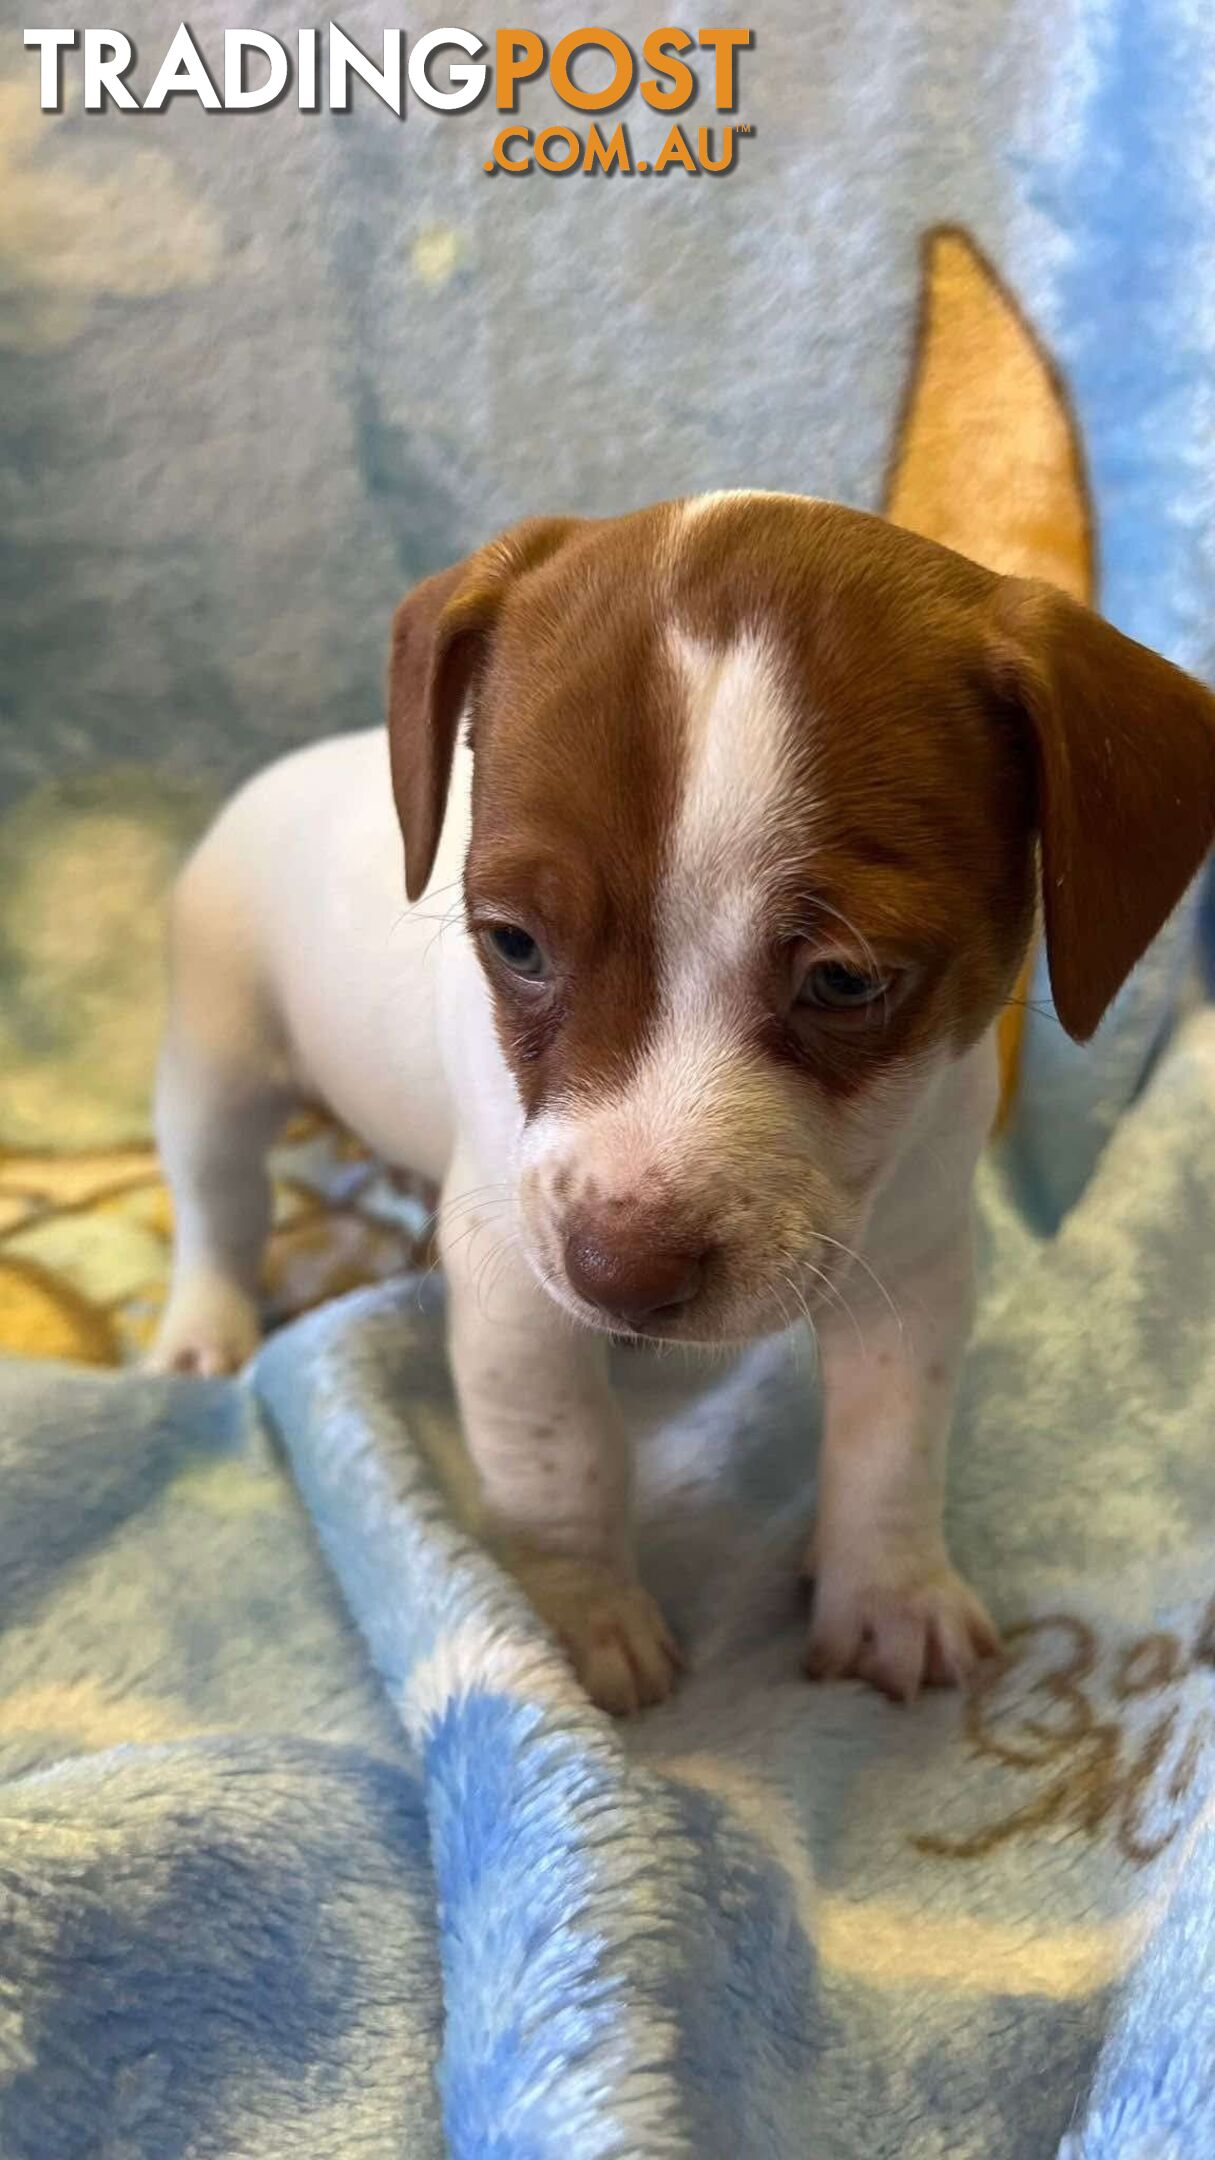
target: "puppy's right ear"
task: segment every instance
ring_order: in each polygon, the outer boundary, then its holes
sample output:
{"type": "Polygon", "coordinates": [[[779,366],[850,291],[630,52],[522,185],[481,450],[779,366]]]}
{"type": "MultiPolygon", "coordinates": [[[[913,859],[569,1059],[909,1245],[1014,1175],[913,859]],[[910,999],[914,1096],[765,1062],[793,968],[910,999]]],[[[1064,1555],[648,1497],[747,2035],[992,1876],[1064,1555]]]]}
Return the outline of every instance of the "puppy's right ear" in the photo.
{"type": "Polygon", "coordinates": [[[459,724],[471,701],[505,593],[515,581],[553,554],[582,521],[538,518],[522,522],[466,560],[423,581],[404,597],[394,615],[388,674],[388,726],[393,793],[405,843],[406,889],[410,902],[419,898],[428,884],[440,840],[459,724]]]}

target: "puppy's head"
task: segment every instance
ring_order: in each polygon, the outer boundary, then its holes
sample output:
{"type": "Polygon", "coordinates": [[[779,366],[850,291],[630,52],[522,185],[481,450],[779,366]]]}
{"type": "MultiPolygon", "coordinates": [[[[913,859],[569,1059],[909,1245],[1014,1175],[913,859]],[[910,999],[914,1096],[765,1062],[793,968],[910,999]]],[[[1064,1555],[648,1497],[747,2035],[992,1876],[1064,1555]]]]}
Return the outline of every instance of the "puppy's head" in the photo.
{"type": "Polygon", "coordinates": [[[391,754],[411,898],[424,891],[434,862],[457,731],[467,713],[474,742],[473,825],[464,881],[467,912],[526,1119],[517,1175],[520,1234],[535,1270],[557,1299],[587,1321],[673,1339],[716,1341],[762,1330],[828,1297],[903,1138],[942,1072],[984,1032],[1010,991],[1032,922],[1038,862],[1052,985],[1063,1026],[1083,1040],[1179,897],[1215,834],[1215,704],[1198,684],[1050,588],[1006,579],[873,517],[798,497],[699,498],[610,521],[532,520],[407,596],[396,616],[390,689],[391,754]]]}

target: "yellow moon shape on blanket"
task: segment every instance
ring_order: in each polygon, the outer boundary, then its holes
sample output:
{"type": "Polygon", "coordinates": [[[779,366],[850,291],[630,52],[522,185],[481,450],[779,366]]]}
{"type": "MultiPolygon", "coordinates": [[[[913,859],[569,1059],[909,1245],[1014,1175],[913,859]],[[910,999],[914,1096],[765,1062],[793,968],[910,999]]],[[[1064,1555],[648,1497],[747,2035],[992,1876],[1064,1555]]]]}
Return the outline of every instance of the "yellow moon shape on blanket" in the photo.
{"type": "MultiPolygon", "coordinates": [[[[974,242],[958,228],[941,227],[924,238],[920,316],[915,357],[887,481],[885,509],[894,522],[970,556],[1002,574],[1045,578],[1088,605],[1093,597],[1093,539],[1082,444],[1064,383],[1013,297],[974,242]]],[[[1032,953],[1000,1025],[1001,1099],[998,1123],[1005,1121],[1015,1096],[1023,1033],[1024,1004],[1032,973],[1032,953]]]]}

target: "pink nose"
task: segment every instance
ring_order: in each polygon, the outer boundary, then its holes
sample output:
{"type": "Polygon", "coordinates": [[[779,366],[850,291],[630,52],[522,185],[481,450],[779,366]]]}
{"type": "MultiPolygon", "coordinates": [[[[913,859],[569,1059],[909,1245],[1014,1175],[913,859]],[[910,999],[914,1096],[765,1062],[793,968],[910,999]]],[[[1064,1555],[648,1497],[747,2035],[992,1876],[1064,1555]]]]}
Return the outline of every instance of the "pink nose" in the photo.
{"type": "Polygon", "coordinates": [[[564,1257],[567,1277],[575,1293],[610,1316],[634,1327],[672,1315],[694,1299],[702,1283],[706,1254],[701,1246],[658,1244],[640,1235],[623,1235],[617,1230],[602,1237],[592,1230],[575,1229],[566,1236],[564,1257]]]}

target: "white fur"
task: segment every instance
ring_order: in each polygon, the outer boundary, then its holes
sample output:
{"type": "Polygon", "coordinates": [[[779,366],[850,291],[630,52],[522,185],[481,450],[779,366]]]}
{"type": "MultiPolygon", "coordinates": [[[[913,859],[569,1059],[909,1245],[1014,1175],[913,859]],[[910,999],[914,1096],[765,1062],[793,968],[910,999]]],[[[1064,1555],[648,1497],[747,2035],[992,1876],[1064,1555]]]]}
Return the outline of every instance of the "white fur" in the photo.
{"type": "MultiPolygon", "coordinates": [[[[518,1573],[597,1701],[621,1711],[661,1697],[673,1683],[677,1661],[659,1613],[632,1573],[628,1457],[606,1378],[603,1335],[571,1323],[546,1179],[571,1148],[636,1179],[658,1158],[666,1175],[716,1188],[728,1222],[732,1179],[752,1179],[761,1202],[739,1248],[762,1273],[765,1241],[793,1246],[807,1224],[860,1248],[856,1263],[816,1246],[861,1334],[827,1296],[816,1317],[830,1392],[816,1561],[821,1585],[812,1655],[824,1670],[861,1670],[881,1686],[911,1687],[937,1649],[960,1673],[983,1637],[982,1614],[945,1562],[940,1526],[943,1449],[966,1318],[968,1186],[990,1115],[992,1048],[895,1079],[847,1117],[810,1122],[789,1081],[741,1049],[730,1011],[739,955],[762,928],[765,853],[779,841],[787,728],[778,657],[758,634],[720,658],[676,636],[692,731],[689,781],[664,883],[662,1019],[646,1058],[624,1094],[536,1120],[528,1131],[493,1025],[486,985],[460,920],[459,881],[468,832],[468,766],[461,755],[438,862],[423,900],[403,906],[402,855],[381,731],[334,739],[273,765],[230,803],[185,872],[175,906],[172,1010],[158,1086],[158,1131],[178,1221],[173,1288],[152,1362],[162,1369],[216,1371],[236,1365],[256,1340],[256,1271],[268,1213],[264,1150],[290,1103],[316,1096],[387,1160],[443,1179],[441,1239],[449,1281],[453,1370],[469,1445],[481,1476],[488,1534],[518,1573]],[[864,1210],[842,1208],[840,1184],[863,1164],[869,1180],[864,1210]]],[[[753,1283],[738,1297],[740,1323],[770,1327],[781,1316],[753,1283]]]]}
{"type": "MultiPolygon", "coordinates": [[[[790,839],[790,783],[798,722],[782,678],[782,658],[772,638],[759,627],[724,648],[710,647],[675,625],[667,643],[682,690],[686,716],[686,770],[679,811],[660,897],[663,955],[671,987],[691,979],[703,959],[726,969],[739,958],[738,945],[753,941],[762,929],[765,878],[790,839]]],[[[803,847],[808,837],[803,829],[797,836],[803,847]]]]}
{"type": "Polygon", "coordinates": [[[804,503],[816,501],[820,498],[797,495],[789,491],[760,489],[732,488],[708,491],[683,499],[678,506],[681,534],[685,535],[704,519],[723,505],[752,500],[772,500],[804,503]]]}

